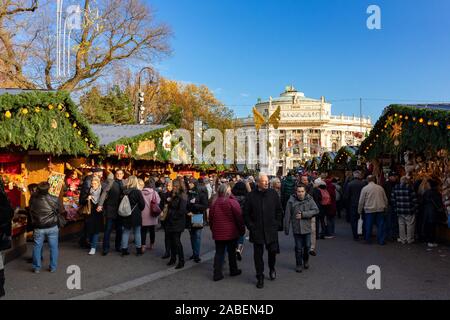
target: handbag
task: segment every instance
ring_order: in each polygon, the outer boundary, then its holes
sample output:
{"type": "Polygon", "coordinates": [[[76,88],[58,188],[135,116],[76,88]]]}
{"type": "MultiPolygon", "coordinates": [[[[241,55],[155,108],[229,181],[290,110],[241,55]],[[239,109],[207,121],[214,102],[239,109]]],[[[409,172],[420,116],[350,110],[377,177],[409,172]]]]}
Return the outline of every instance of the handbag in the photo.
{"type": "Polygon", "coordinates": [[[191,221],[192,227],[197,228],[203,228],[204,225],[203,214],[194,214],[191,219],[191,221]]]}
{"type": "Polygon", "coordinates": [[[80,207],[79,211],[78,211],[80,215],[90,215],[91,213],[91,202],[89,199],[86,204],[80,207]]]}
{"type": "Polygon", "coordinates": [[[60,228],[64,228],[67,223],[67,221],[64,216],[63,216],[59,214],[57,214],[58,226],[60,228]]]}
{"type": "MultiPolygon", "coordinates": [[[[150,202],[151,215],[156,218],[157,217],[161,214],[162,211],[159,205],[152,199],[151,204],[150,202]]],[[[155,194],[153,198],[157,197],[156,196],[155,194]]]]}

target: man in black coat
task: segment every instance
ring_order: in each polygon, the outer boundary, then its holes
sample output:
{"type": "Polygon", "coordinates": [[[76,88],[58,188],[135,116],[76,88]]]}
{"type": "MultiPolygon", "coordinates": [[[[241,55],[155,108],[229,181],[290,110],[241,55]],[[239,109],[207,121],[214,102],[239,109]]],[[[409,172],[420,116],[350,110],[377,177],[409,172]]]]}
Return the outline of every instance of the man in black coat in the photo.
{"type": "Polygon", "coordinates": [[[282,208],[280,198],[276,191],[269,188],[269,181],[267,175],[259,175],[257,183],[257,189],[248,194],[245,205],[244,214],[245,223],[250,232],[250,240],[254,245],[254,260],[257,277],[257,288],[263,288],[264,284],[264,260],[263,262],[264,244],[268,252],[268,260],[270,272],[270,279],[273,280],[276,278],[275,266],[276,258],[276,254],[279,253],[278,237],[278,233],[282,228],[282,208]]]}
{"type": "Polygon", "coordinates": [[[359,171],[355,171],[353,174],[354,179],[350,182],[348,184],[344,192],[344,198],[346,201],[349,209],[350,221],[352,229],[353,237],[355,241],[359,241],[358,228],[358,222],[359,218],[358,207],[360,195],[362,190],[367,184],[367,182],[363,180],[363,174],[359,171]]]}
{"type": "Polygon", "coordinates": [[[115,249],[117,252],[121,252],[122,226],[121,220],[118,216],[118,210],[120,202],[123,197],[123,180],[124,174],[123,170],[120,169],[115,172],[115,178],[111,173],[106,181],[106,187],[101,186],[103,190],[99,202],[98,211],[103,211],[106,221],[103,243],[103,254],[104,256],[108,254],[110,249],[110,236],[114,225],[115,228],[115,249]]]}

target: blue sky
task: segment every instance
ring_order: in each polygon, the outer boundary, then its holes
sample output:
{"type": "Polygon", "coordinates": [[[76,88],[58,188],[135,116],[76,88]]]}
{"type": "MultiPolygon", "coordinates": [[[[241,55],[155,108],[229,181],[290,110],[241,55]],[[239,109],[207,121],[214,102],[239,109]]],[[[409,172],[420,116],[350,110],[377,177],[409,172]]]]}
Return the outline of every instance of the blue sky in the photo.
{"type": "Polygon", "coordinates": [[[385,1],[377,0],[240,0],[148,0],[149,5],[156,10],[157,20],[169,24],[175,34],[171,41],[173,54],[157,63],[157,67],[162,75],[171,79],[207,85],[221,101],[232,108],[237,116],[247,116],[258,97],[265,99],[278,96],[287,84],[291,84],[308,97],[319,98],[323,95],[333,103],[333,114],[359,115],[359,97],[363,98],[363,114],[377,119],[385,106],[391,103],[450,101],[450,0],[389,0],[385,1]],[[367,9],[373,3],[381,8],[382,30],[370,30],[366,27],[367,9]]]}

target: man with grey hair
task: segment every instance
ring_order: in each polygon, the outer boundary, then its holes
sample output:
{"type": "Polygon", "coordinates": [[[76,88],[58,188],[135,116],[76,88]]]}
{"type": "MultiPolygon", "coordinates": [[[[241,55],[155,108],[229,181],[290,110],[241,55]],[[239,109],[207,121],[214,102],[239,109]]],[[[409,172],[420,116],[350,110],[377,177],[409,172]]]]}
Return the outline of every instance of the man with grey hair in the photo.
{"type": "Polygon", "coordinates": [[[377,227],[377,240],[378,244],[383,245],[385,244],[385,213],[388,206],[388,201],[384,189],[375,183],[375,176],[371,175],[367,177],[368,185],[362,189],[359,201],[358,212],[361,215],[364,209],[365,215],[365,240],[370,243],[372,232],[373,223],[376,221],[377,227]]]}
{"type": "Polygon", "coordinates": [[[250,240],[254,245],[254,259],[257,281],[257,288],[263,288],[264,284],[264,266],[263,255],[265,246],[268,252],[268,258],[270,273],[270,279],[275,281],[276,275],[275,266],[276,258],[276,254],[279,253],[278,232],[283,230],[282,213],[282,208],[280,198],[275,190],[269,188],[268,175],[262,174],[257,178],[257,188],[248,195],[245,205],[244,214],[245,223],[250,232],[250,240]]]}
{"type": "Polygon", "coordinates": [[[362,180],[362,173],[359,171],[355,171],[353,174],[354,179],[348,183],[347,187],[344,193],[344,196],[348,205],[350,212],[350,221],[354,240],[357,241],[359,240],[358,229],[358,225],[359,215],[358,211],[359,201],[362,189],[366,186],[366,182],[362,180]]]}

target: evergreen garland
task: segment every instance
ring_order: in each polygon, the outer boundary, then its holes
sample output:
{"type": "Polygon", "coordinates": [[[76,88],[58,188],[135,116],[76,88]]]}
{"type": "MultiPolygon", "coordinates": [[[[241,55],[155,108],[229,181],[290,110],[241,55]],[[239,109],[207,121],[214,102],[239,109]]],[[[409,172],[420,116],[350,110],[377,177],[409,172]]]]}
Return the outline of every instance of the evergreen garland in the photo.
{"type": "Polygon", "coordinates": [[[384,154],[398,153],[409,149],[419,153],[426,151],[436,152],[441,149],[450,150],[450,111],[420,108],[412,106],[396,105],[392,105],[386,108],[382,116],[375,125],[368,138],[363,141],[360,151],[363,156],[369,160],[377,158],[384,154]],[[401,133],[397,136],[393,135],[393,125],[401,126],[401,133]]]}
{"type": "Polygon", "coordinates": [[[91,130],[88,123],[79,113],[68,92],[51,92],[31,91],[18,94],[4,94],[0,96],[0,148],[4,149],[25,151],[30,150],[35,150],[56,155],[72,155],[87,154],[98,145],[98,140],[91,130]]]}

